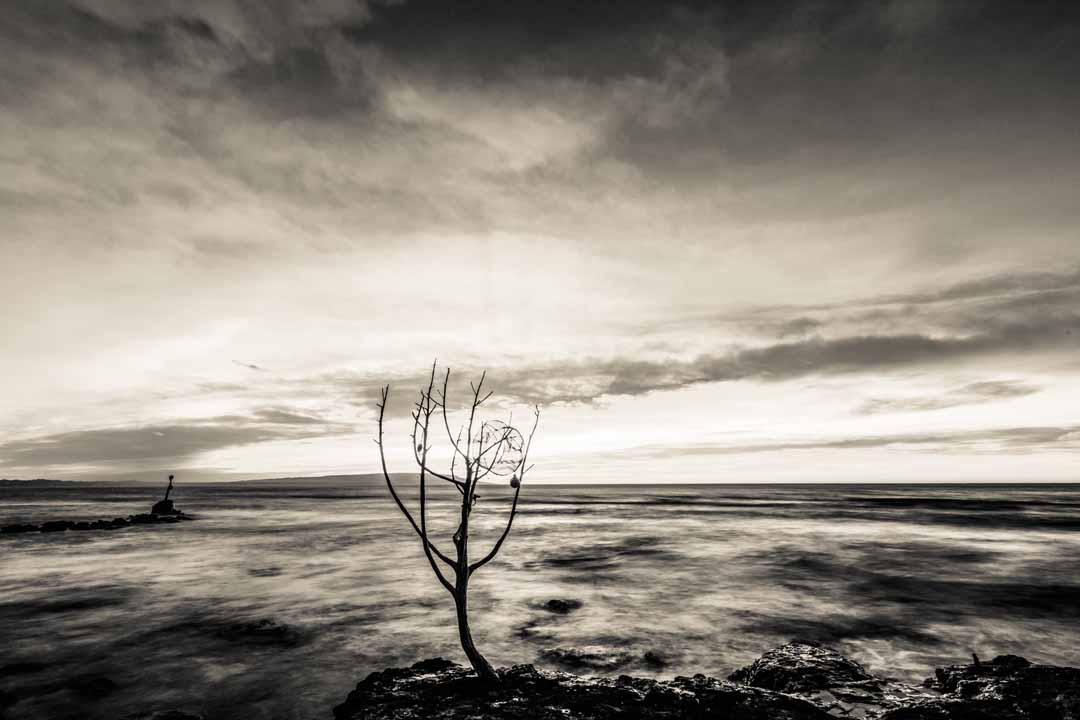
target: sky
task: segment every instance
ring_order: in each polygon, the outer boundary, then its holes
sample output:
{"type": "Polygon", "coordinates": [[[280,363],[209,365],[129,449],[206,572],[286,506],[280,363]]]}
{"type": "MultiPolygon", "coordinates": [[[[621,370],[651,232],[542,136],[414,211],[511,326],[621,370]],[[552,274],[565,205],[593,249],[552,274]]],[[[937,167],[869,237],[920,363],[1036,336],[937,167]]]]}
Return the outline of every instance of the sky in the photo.
{"type": "Polygon", "coordinates": [[[451,370],[455,421],[471,380],[486,369],[492,417],[528,418],[530,404],[542,407],[531,482],[1080,482],[1080,11],[1074,3],[953,1],[736,3],[281,0],[53,0],[0,3],[0,338],[0,477],[144,480],[175,472],[182,481],[376,472],[375,403],[382,384],[392,385],[386,437],[392,471],[410,471],[408,407],[435,360],[451,370]]]}

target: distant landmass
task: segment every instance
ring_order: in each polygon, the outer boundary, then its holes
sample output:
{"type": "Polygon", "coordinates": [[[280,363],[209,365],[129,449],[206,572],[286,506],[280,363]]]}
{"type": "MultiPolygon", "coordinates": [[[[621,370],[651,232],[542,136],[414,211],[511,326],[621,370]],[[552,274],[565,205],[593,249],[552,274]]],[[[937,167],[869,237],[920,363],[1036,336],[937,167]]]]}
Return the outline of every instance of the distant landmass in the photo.
{"type": "Polygon", "coordinates": [[[71,483],[74,481],[67,481],[63,480],[39,478],[33,479],[8,479],[4,478],[0,480],[0,486],[11,485],[16,485],[22,487],[32,486],[33,487],[58,485],[71,483]]]}
{"type": "MultiPolygon", "coordinates": [[[[293,487],[298,485],[339,487],[343,484],[380,484],[384,482],[384,478],[381,474],[360,474],[292,477],[266,478],[231,481],[227,484],[234,485],[286,486],[293,487]]],[[[393,479],[403,479],[415,477],[415,474],[398,474],[392,474],[393,479]]]]}
{"type": "MultiPolygon", "coordinates": [[[[192,480],[185,482],[182,472],[177,474],[178,483],[190,485],[236,485],[274,487],[292,487],[301,486],[324,487],[336,487],[361,484],[365,485],[382,484],[384,479],[381,473],[315,476],[256,478],[237,480],[192,480]]],[[[147,476],[138,478],[71,480],[66,480],[39,478],[31,479],[0,479],[0,486],[19,487],[40,487],[80,485],[160,485],[164,483],[160,478],[147,476]]],[[[415,479],[416,473],[394,473],[390,475],[395,481],[415,479]]]]}

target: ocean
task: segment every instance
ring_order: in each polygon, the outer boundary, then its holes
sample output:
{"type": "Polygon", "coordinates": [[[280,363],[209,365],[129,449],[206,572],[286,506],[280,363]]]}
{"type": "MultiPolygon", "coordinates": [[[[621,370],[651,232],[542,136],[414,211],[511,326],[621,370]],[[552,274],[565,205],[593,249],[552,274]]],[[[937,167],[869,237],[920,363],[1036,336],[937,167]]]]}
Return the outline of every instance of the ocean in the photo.
{"type": "MultiPolygon", "coordinates": [[[[668,677],[699,672],[722,677],[790,638],[824,641],[877,672],[916,682],[940,665],[1011,652],[1045,663],[1080,665],[1080,486],[804,485],[527,486],[513,532],[497,559],[474,575],[470,601],[476,643],[495,666],[523,663],[595,673],[668,677]],[[551,599],[578,601],[580,607],[560,615],[544,606],[551,599]]],[[[219,719],[324,719],[366,673],[437,655],[465,662],[457,643],[453,606],[428,569],[418,541],[379,483],[332,479],[291,484],[178,485],[173,497],[195,522],[105,531],[0,535],[0,706],[4,718],[118,718],[134,713],[173,707],[219,719]]],[[[148,511],[160,487],[66,484],[53,487],[0,487],[0,524],[53,519],[98,519],[148,511]]],[[[509,488],[484,488],[474,519],[474,555],[502,528],[509,488]]],[[[453,508],[445,504],[433,513],[434,536],[449,551],[453,508]]]]}

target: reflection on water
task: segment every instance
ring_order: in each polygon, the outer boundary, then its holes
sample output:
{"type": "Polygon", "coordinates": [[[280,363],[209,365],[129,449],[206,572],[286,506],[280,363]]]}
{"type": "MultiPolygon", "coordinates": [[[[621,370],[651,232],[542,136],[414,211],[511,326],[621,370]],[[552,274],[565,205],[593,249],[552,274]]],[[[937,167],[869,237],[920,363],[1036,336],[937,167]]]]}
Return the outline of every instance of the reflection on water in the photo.
{"type": "MultiPolygon", "coordinates": [[[[475,576],[471,597],[474,636],[496,665],[526,662],[549,666],[567,655],[552,650],[585,649],[608,671],[665,677],[700,672],[721,676],[794,636],[826,641],[873,668],[919,680],[936,664],[1008,652],[1044,662],[1077,665],[1080,654],[1080,487],[643,486],[560,488],[533,486],[502,555],[475,576]],[[582,607],[560,614],[542,606],[554,598],[581,601],[582,607]]],[[[431,576],[415,539],[379,485],[332,487],[209,486],[180,488],[177,504],[201,517],[196,523],[101,532],[18,535],[0,537],[0,627],[3,633],[0,688],[20,698],[7,710],[12,719],[63,716],[110,719],[138,710],[178,707],[214,718],[324,718],[366,672],[439,654],[460,660],[449,599],[431,576]]],[[[155,499],[156,489],[81,486],[41,489],[0,488],[0,522],[106,518],[142,511],[155,499]]],[[[507,506],[505,489],[483,490],[477,535],[491,539],[507,506]]],[[[433,522],[450,529],[449,506],[433,522]]]]}

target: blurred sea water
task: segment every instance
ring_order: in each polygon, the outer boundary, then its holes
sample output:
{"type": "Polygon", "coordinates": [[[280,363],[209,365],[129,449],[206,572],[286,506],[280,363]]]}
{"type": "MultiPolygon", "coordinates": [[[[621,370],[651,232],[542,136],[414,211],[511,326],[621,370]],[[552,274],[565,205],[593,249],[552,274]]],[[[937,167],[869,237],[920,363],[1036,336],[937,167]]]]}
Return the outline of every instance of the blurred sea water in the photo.
{"type": "MultiPolygon", "coordinates": [[[[1012,652],[1038,662],[1080,665],[1080,485],[771,485],[527,486],[513,531],[499,558],[474,575],[470,597],[474,637],[493,665],[531,663],[554,668],[561,648],[590,652],[597,672],[663,677],[700,672],[721,677],[793,637],[827,642],[877,672],[918,681],[936,665],[1012,652]],[[562,615],[542,607],[550,599],[580,600],[581,608],[562,615]]],[[[139,711],[176,707],[217,719],[325,718],[367,672],[439,655],[464,662],[457,644],[452,604],[427,567],[419,543],[379,483],[329,479],[302,483],[179,486],[173,498],[198,521],[111,531],[0,535],[0,690],[14,695],[7,718],[116,718],[139,711]]],[[[70,484],[46,488],[0,486],[0,524],[55,519],[110,518],[148,510],[161,491],[152,487],[70,484]]],[[[510,488],[485,486],[474,520],[474,557],[487,547],[505,522],[510,488]]],[[[454,493],[432,513],[443,549],[451,549],[454,493]]]]}

